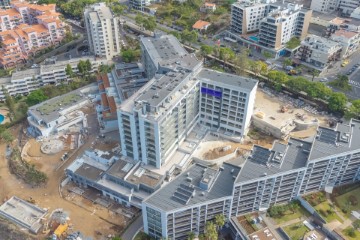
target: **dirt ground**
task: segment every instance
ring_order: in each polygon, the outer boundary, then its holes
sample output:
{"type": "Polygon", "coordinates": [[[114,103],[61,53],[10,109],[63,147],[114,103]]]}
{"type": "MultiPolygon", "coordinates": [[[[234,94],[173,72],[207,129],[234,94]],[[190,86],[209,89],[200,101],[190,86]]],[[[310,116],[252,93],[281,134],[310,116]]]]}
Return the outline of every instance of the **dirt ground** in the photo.
{"type": "MultiPolygon", "coordinates": [[[[53,155],[48,155],[44,156],[40,151],[40,144],[34,143],[33,139],[31,147],[27,152],[29,156],[29,160],[48,175],[49,180],[46,186],[37,188],[32,188],[17,179],[14,175],[10,174],[5,156],[6,144],[0,144],[0,178],[7,181],[1,181],[0,194],[1,203],[7,199],[14,195],[26,200],[32,197],[40,207],[49,209],[49,213],[55,209],[60,208],[69,213],[69,216],[73,225],[73,231],[80,231],[86,236],[93,237],[93,239],[107,239],[105,236],[118,233],[125,226],[122,226],[122,216],[116,215],[104,208],[90,202],[74,201],[76,202],[66,200],[59,195],[59,183],[64,177],[64,169],[80,154],[86,149],[90,148],[97,136],[97,127],[95,114],[93,112],[88,118],[89,126],[92,121],[92,128],[88,139],[84,145],[79,148],[76,154],[68,159],[65,163],[60,160],[63,152],[53,155]],[[102,232],[100,237],[95,231],[102,232]],[[63,163],[61,167],[58,166],[63,163]]],[[[22,126],[18,125],[10,131],[17,137],[22,126]]],[[[17,140],[15,140],[13,145],[17,145],[17,140]]]]}

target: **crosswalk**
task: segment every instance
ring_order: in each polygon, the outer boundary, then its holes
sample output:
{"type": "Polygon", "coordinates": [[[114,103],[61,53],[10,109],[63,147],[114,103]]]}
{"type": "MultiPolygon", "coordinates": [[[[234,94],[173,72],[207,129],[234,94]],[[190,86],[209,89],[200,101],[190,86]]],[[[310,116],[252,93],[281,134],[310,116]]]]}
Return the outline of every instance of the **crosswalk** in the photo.
{"type": "Polygon", "coordinates": [[[354,80],[349,80],[349,84],[355,87],[360,88],[360,82],[352,81],[354,80]]]}

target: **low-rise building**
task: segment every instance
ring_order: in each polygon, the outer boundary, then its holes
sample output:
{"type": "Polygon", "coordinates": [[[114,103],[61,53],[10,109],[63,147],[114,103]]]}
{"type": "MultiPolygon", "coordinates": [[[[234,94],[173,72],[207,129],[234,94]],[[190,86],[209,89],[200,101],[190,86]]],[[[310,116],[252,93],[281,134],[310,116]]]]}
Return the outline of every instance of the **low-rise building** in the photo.
{"type": "Polygon", "coordinates": [[[327,38],[321,37],[314,35],[308,35],[301,43],[301,45],[296,54],[296,59],[298,59],[307,65],[307,66],[322,70],[330,65],[335,62],[341,59],[342,45],[334,41],[327,38]]]}
{"type": "Polygon", "coordinates": [[[204,21],[200,20],[199,20],[191,27],[195,30],[200,31],[205,31],[210,27],[211,23],[209,22],[204,21]]]}
{"type": "Polygon", "coordinates": [[[359,49],[360,37],[360,32],[352,31],[341,29],[336,31],[331,35],[330,39],[337,42],[342,45],[342,50],[341,57],[344,58],[348,57],[359,49]]]}
{"type": "Polygon", "coordinates": [[[214,3],[205,2],[200,8],[200,11],[203,12],[212,12],[216,11],[216,4],[214,3]]]}
{"type": "Polygon", "coordinates": [[[85,151],[85,153],[77,158],[66,170],[66,174],[72,181],[81,186],[86,188],[91,187],[96,189],[102,193],[102,195],[122,204],[139,208],[141,208],[141,202],[152,193],[161,187],[165,177],[149,170],[141,166],[140,163],[127,158],[121,158],[115,153],[117,148],[110,151],[103,151],[99,149],[85,151]]]}
{"type": "MultiPolygon", "coordinates": [[[[19,71],[14,71],[10,77],[0,78],[0,84],[1,88],[4,87],[11,96],[22,95],[28,95],[30,92],[48,84],[53,84],[57,85],[61,83],[67,82],[70,78],[66,73],[65,68],[66,70],[67,64],[71,66],[74,73],[78,72],[77,66],[80,60],[89,60],[92,64],[92,69],[89,73],[93,73],[104,60],[91,57],[85,57],[81,58],[75,58],[70,60],[60,61],[53,61],[50,63],[41,64],[40,66],[36,68],[19,71]]],[[[5,97],[3,91],[0,91],[0,101],[3,101],[5,97]]]]}
{"type": "Polygon", "coordinates": [[[79,90],[76,90],[69,93],[50,99],[46,101],[33,106],[28,109],[28,115],[27,120],[29,124],[28,131],[31,135],[36,137],[38,136],[47,137],[53,134],[68,130],[70,126],[77,124],[81,124],[83,127],[87,127],[87,121],[86,116],[80,109],[84,106],[90,103],[90,102],[86,95],[79,90]]]}

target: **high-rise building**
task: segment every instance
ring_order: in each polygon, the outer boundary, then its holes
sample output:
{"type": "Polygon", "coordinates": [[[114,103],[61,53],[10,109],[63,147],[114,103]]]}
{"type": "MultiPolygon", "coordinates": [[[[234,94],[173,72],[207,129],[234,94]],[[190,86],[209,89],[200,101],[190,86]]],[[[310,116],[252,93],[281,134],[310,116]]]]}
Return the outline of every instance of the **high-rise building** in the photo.
{"type": "Polygon", "coordinates": [[[96,3],[86,8],[84,14],[84,19],[87,32],[90,49],[90,51],[97,56],[106,58],[107,60],[111,60],[112,58],[120,53],[120,46],[119,23],[119,18],[114,16],[109,7],[107,7],[105,3],[96,3]]]}
{"type": "Polygon", "coordinates": [[[315,11],[319,12],[328,13],[336,11],[340,11],[343,15],[350,16],[353,11],[358,7],[360,6],[360,1],[358,0],[312,0],[310,8],[315,11]]]}
{"type": "Polygon", "coordinates": [[[167,35],[153,38],[141,38],[141,44],[143,51],[143,64],[145,71],[150,77],[155,75],[149,82],[127,100],[122,103],[118,110],[118,117],[121,147],[123,155],[153,166],[159,168],[165,164],[197,122],[211,130],[239,142],[246,132],[249,125],[256,93],[257,81],[251,79],[202,68],[202,62],[196,59],[195,54],[188,54],[174,37],[167,35]]]}

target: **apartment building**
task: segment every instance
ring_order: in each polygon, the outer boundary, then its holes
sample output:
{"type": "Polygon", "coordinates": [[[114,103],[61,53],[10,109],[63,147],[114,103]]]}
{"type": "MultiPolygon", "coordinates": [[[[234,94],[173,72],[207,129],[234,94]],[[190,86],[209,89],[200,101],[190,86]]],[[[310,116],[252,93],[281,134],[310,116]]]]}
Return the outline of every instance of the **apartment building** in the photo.
{"type": "Polygon", "coordinates": [[[145,232],[156,238],[168,237],[174,239],[187,239],[187,233],[191,231],[197,234],[202,233],[207,221],[213,220],[216,214],[223,214],[228,218],[256,211],[264,211],[273,204],[288,202],[300,195],[325,189],[325,187],[332,187],[355,182],[360,180],[360,143],[352,140],[360,137],[360,121],[352,119],[348,124],[338,124],[334,129],[319,127],[316,135],[312,141],[306,141],[290,138],[287,145],[276,141],[270,149],[255,145],[245,163],[239,166],[224,164],[217,170],[207,168],[198,164],[192,166],[168,184],[151,195],[142,203],[144,226],[145,232]]]}
{"type": "Polygon", "coordinates": [[[339,2],[339,0],[313,0],[311,1],[311,5],[310,7],[313,11],[325,13],[329,13],[337,10],[339,2]]]}
{"type": "Polygon", "coordinates": [[[322,70],[328,66],[332,63],[337,61],[341,59],[342,45],[337,42],[331,40],[327,38],[321,37],[314,35],[308,35],[301,43],[301,45],[296,54],[295,58],[298,59],[307,65],[311,67],[318,68],[316,69],[322,70]]]}
{"type": "Polygon", "coordinates": [[[142,38],[141,40],[144,51],[143,62],[146,74],[155,75],[151,80],[119,107],[118,114],[120,137],[123,155],[153,166],[159,168],[165,164],[197,122],[216,132],[239,142],[246,131],[250,121],[258,81],[242,77],[218,72],[202,68],[202,62],[198,61],[194,54],[188,54],[172,36],[162,36],[153,38],[142,38]],[[179,51],[174,52],[177,48],[179,51]]]}
{"type": "MultiPolygon", "coordinates": [[[[74,73],[78,72],[77,66],[80,60],[90,60],[93,68],[91,72],[94,72],[103,61],[104,60],[99,59],[95,59],[91,57],[85,57],[80,59],[74,59],[63,61],[56,61],[51,63],[45,64],[41,64],[39,68],[29,69],[21,71],[14,71],[10,77],[0,78],[0,86],[5,88],[11,96],[22,95],[26,95],[42,86],[49,84],[54,84],[56,85],[69,80],[69,76],[66,75],[65,69],[68,64],[72,67],[74,73]]],[[[3,100],[5,98],[4,93],[0,90],[0,100],[3,100]]]]}
{"type": "Polygon", "coordinates": [[[340,0],[338,1],[339,3],[338,8],[341,13],[346,16],[350,16],[351,14],[356,8],[360,7],[360,1],[356,0],[340,0]]]}
{"type": "Polygon", "coordinates": [[[343,29],[339,29],[341,30],[336,30],[330,37],[330,39],[337,42],[342,45],[342,50],[341,57],[344,58],[348,57],[359,49],[360,37],[360,32],[356,31],[351,31],[343,29]]]}
{"type": "Polygon", "coordinates": [[[173,59],[177,59],[187,54],[187,51],[182,47],[180,42],[175,36],[171,35],[161,35],[154,38],[142,38],[141,43],[140,41],[141,47],[141,61],[144,68],[146,74],[149,79],[153,78],[159,69],[159,64],[163,62],[163,61],[167,61],[173,59]]]}
{"type": "Polygon", "coordinates": [[[108,8],[104,2],[94,4],[86,8],[84,12],[84,20],[87,32],[88,40],[91,52],[100,57],[106,58],[107,60],[111,60],[112,58],[120,53],[121,45],[120,46],[119,23],[119,18],[114,16],[109,7],[108,8]]]}
{"type": "Polygon", "coordinates": [[[65,24],[59,19],[59,14],[55,12],[55,4],[45,5],[37,5],[19,2],[13,2],[10,9],[0,11],[0,40],[1,44],[0,53],[0,65],[5,68],[13,67],[17,64],[26,62],[27,58],[36,54],[44,48],[59,44],[65,35],[65,24]]]}
{"type": "Polygon", "coordinates": [[[129,3],[131,7],[132,8],[136,10],[143,11],[146,9],[144,8],[148,6],[154,1],[148,0],[130,0],[129,3]]]}
{"type": "Polygon", "coordinates": [[[207,222],[214,219],[217,214],[222,214],[229,216],[231,209],[232,193],[235,181],[240,171],[240,167],[225,163],[218,169],[213,169],[199,164],[195,164],[173,180],[173,181],[154,193],[142,203],[142,210],[144,222],[144,229],[149,235],[158,239],[165,237],[171,239],[187,239],[190,231],[197,235],[203,233],[207,222]]]}
{"type": "Polygon", "coordinates": [[[116,64],[114,68],[110,73],[104,74],[98,74],[97,79],[98,87],[99,91],[97,99],[99,103],[96,107],[100,129],[102,133],[110,132],[118,129],[117,107],[125,100],[131,96],[135,92],[145,84],[148,80],[145,76],[144,71],[141,64],[129,63],[123,63],[119,64],[116,64]]]}
{"type": "Polygon", "coordinates": [[[1,9],[5,9],[10,8],[10,0],[0,0],[0,7],[1,9]]]}
{"type": "Polygon", "coordinates": [[[303,9],[301,5],[290,3],[280,2],[272,0],[262,1],[251,1],[243,0],[232,5],[230,33],[228,32],[229,37],[234,39],[246,47],[255,49],[261,52],[272,52],[275,58],[285,54],[285,45],[293,36],[302,39],[306,36],[311,17],[312,12],[311,10],[303,9]]]}

